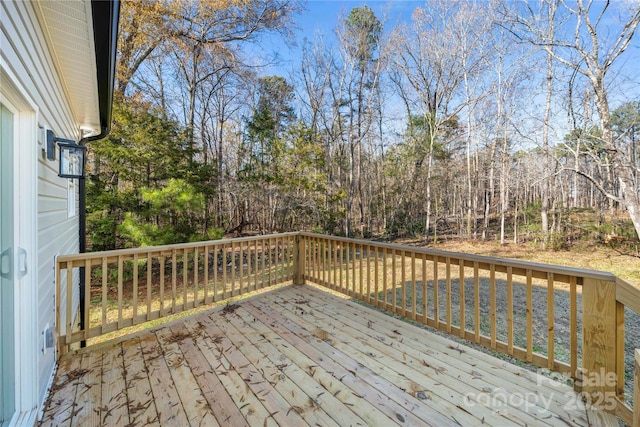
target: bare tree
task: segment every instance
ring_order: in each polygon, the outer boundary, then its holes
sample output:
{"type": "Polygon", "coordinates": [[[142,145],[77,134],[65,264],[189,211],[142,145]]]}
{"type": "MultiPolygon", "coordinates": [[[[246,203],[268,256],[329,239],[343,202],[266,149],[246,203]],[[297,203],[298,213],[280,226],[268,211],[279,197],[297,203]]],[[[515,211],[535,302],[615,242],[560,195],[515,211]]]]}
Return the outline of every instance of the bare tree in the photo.
{"type": "Polygon", "coordinates": [[[204,1],[188,1],[170,0],[165,2],[149,0],[126,0],[122,8],[119,33],[117,70],[118,70],[117,92],[124,95],[128,86],[143,63],[162,43],[181,40],[185,43],[199,47],[206,45],[213,46],[218,53],[225,51],[225,55],[232,55],[235,48],[232,42],[254,40],[259,34],[271,31],[289,35],[292,27],[291,17],[302,10],[302,4],[297,0],[269,0],[265,1],[253,0],[239,2],[225,1],[214,2],[204,1]]]}
{"type": "Polygon", "coordinates": [[[473,156],[477,149],[477,139],[476,118],[478,102],[486,95],[482,93],[481,86],[482,75],[486,72],[487,65],[495,54],[495,50],[491,49],[490,37],[493,25],[493,19],[496,3],[492,1],[486,3],[466,2],[461,2],[459,13],[449,19],[449,26],[453,28],[454,34],[458,41],[464,82],[466,127],[465,155],[466,171],[466,207],[465,212],[466,220],[465,237],[476,236],[477,195],[474,197],[474,172],[474,165],[473,156]]]}
{"type": "MultiPolygon", "coordinates": [[[[624,206],[628,212],[637,234],[640,238],[640,196],[633,180],[633,171],[629,161],[615,139],[612,132],[611,113],[608,95],[607,77],[616,61],[628,48],[640,22],[640,4],[636,2],[615,3],[608,1],[599,2],[579,0],[570,3],[562,0],[560,12],[567,14],[572,18],[562,23],[566,26],[572,25],[574,30],[565,32],[554,31],[552,39],[544,24],[540,25],[533,7],[526,3],[523,12],[517,15],[511,10],[505,10],[505,24],[520,41],[526,41],[541,47],[558,62],[586,78],[591,87],[597,111],[601,134],[601,140],[608,154],[612,171],[616,174],[619,192],[614,192],[604,187],[600,181],[584,171],[578,170],[573,171],[589,180],[608,198],[624,206]],[[610,20],[619,20],[617,31],[607,25],[610,20]]],[[[562,13],[557,13],[548,17],[560,17],[562,13]]]]}
{"type": "Polygon", "coordinates": [[[425,125],[428,130],[426,144],[426,158],[424,162],[420,162],[426,170],[425,195],[424,209],[425,213],[425,240],[428,239],[432,213],[432,181],[435,149],[438,140],[448,123],[455,119],[465,105],[463,84],[476,65],[469,57],[460,55],[460,49],[467,49],[469,41],[459,33],[460,28],[448,22],[462,23],[469,15],[467,11],[459,8],[459,3],[444,1],[430,1],[428,8],[418,8],[412,13],[412,26],[402,25],[396,28],[393,34],[391,45],[394,52],[393,62],[396,73],[391,75],[400,96],[404,101],[408,116],[419,114],[423,115],[425,125]]]}
{"type": "MultiPolygon", "coordinates": [[[[542,245],[543,249],[547,247],[549,236],[549,225],[548,216],[550,192],[549,189],[549,144],[550,122],[551,105],[553,90],[553,68],[554,62],[552,53],[548,51],[547,56],[546,87],[545,107],[544,112],[542,142],[542,170],[541,207],[541,228],[543,236],[543,241],[542,245]]],[[[547,40],[553,40],[555,35],[555,16],[558,5],[558,0],[548,0],[545,5],[547,12],[547,22],[549,23],[547,31],[547,40]]],[[[553,51],[553,45],[548,49],[553,51]]]]}
{"type": "Polygon", "coordinates": [[[343,112],[346,127],[341,135],[347,139],[349,168],[346,208],[345,234],[350,237],[353,228],[352,219],[352,207],[357,195],[359,218],[359,223],[364,224],[365,218],[362,185],[362,158],[363,142],[371,130],[374,124],[372,111],[376,94],[375,89],[378,84],[383,62],[374,56],[380,51],[379,46],[383,25],[373,12],[368,6],[353,8],[343,21],[337,32],[341,47],[344,78],[340,80],[346,82],[336,101],[346,107],[343,112]]]}

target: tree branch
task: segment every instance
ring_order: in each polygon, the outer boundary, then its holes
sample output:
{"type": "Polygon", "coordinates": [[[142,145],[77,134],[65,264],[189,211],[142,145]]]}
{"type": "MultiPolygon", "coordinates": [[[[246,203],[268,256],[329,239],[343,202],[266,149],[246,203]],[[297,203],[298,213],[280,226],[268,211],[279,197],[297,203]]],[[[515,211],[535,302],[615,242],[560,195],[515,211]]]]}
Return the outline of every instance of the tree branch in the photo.
{"type": "Polygon", "coordinates": [[[614,201],[623,204],[623,199],[611,193],[607,192],[605,188],[592,176],[586,173],[576,169],[567,167],[565,166],[560,169],[556,174],[556,175],[565,170],[570,171],[579,175],[583,177],[589,181],[606,197],[614,201]]]}

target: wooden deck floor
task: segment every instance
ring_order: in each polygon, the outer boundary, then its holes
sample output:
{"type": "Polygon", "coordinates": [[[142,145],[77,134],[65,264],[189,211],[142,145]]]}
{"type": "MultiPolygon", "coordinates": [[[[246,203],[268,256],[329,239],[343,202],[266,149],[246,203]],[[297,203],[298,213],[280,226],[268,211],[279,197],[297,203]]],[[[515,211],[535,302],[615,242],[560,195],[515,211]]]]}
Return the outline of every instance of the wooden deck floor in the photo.
{"type": "Polygon", "coordinates": [[[576,397],[571,388],[551,381],[538,381],[533,373],[315,287],[304,285],[277,289],[223,308],[214,309],[133,336],[120,342],[88,348],[61,360],[41,424],[45,426],[187,426],[273,426],[430,425],[435,426],[516,425],[588,426],[588,411],[576,408],[576,397]]]}

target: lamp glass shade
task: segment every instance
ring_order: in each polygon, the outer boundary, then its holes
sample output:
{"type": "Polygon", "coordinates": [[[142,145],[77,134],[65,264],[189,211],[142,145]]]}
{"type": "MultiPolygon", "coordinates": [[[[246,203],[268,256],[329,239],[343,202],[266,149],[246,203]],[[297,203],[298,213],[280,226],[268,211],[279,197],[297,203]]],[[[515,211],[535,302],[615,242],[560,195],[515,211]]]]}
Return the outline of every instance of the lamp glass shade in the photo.
{"type": "Polygon", "coordinates": [[[85,153],[86,147],[74,144],[68,144],[59,144],[60,151],[59,164],[59,176],[65,178],[82,178],[84,174],[85,153]]]}

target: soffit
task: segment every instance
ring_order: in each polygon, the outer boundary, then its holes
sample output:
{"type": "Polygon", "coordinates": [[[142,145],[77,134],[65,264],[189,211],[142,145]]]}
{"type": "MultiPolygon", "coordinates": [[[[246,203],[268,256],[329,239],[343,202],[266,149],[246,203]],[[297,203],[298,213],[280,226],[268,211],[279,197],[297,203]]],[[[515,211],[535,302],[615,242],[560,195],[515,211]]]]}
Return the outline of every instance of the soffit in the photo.
{"type": "Polygon", "coordinates": [[[80,127],[96,131],[100,130],[99,98],[98,93],[96,63],[91,6],[91,2],[83,0],[59,0],[57,1],[44,1],[38,2],[40,13],[43,23],[43,30],[49,42],[55,64],[60,76],[65,92],[69,99],[74,117],[80,127]]]}

